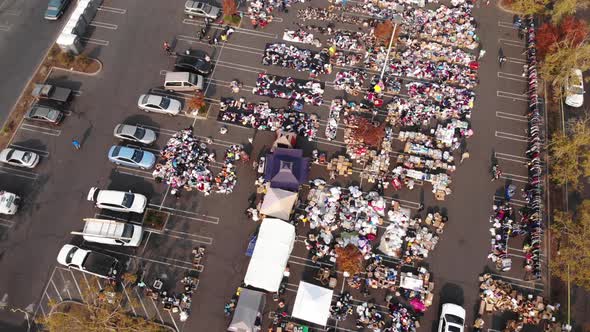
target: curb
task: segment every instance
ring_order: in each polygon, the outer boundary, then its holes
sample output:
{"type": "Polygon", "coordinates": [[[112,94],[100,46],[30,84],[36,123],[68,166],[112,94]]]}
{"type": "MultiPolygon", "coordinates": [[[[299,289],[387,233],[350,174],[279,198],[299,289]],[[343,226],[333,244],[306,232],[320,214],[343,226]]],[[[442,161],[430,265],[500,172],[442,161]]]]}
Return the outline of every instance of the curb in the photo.
{"type": "Polygon", "coordinates": [[[513,10],[509,9],[502,5],[502,0],[499,0],[497,3],[497,7],[501,10],[508,13],[522,15],[521,13],[513,10]]]}
{"type": "Polygon", "coordinates": [[[88,73],[66,68],[52,66],[51,69],[55,69],[70,72],[76,74],[88,76],[95,76],[99,74],[102,71],[103,65],[101,61],[97,59],[93,58],[88,58],[96,62],[99,66],[98,70],[92,73],[88,73]]]}

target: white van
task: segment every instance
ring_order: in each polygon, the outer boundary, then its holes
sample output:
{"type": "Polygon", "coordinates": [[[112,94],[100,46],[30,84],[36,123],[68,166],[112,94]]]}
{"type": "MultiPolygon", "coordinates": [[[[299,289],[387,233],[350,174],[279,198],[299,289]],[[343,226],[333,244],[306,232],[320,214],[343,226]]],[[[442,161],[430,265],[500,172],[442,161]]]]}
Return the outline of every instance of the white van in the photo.
{"type": "Polygon", "coordinates": [[[104,244],[136,247],[140,245],[143,234],[143,230],[141,226],[136,225],[129,223],[125,223],[112,220],[88,218],[86,218],[84,228],[82,232],[70,232],[73,234],[82,235],[85,241],[104,244]]]}
{"type": "Polygon", "coordinates": [[[164,89],[171,91],[179,91],[177,92],[187,91],[191,92],[199,90],[203,90],[204,84],[204,78],[200,75],[192,73],[186,72],[167,72],[165,76],[164,89]]]}

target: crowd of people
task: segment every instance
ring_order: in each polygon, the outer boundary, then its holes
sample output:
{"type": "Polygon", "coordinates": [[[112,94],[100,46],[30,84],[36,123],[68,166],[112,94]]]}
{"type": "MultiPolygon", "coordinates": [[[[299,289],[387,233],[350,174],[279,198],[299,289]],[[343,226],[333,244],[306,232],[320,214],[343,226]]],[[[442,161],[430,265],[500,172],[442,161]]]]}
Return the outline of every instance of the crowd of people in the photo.
{"type": "Polygon", "coordinates": [[[309,50],[300,48],[282,43],[267,44],[262,60],[262,64],[267,66],[270,65],[274,65],[292,69],[299,71],[309,71],[312,78],[322,74],[330,74],[332,70],[332,67],[330,63],[330,55],[326,49],[316,52],[309,50]]]}
{"type": "Polygon", "coordinates": [[[156,165],[153,176],[157,182],[166,182],[171,188],[171,194],[178,195],[182,189],[189,191],[196,190],[203,192],[208,195],[212,192],[228,194],[232,192],[237,180],[235,162],[241,158],[242,147],[238,145],[232,145],[225,152],[223,165],[219,173],[215,175],[210,171],[211,164],[215,162],[215,154],[209,151],[206,143],[201,141],[193,135],[193,128],[189,127],[174,134],[169,140],[161,152],[162,160],[156,165]]]}
{"type": "Polygon", "coordinates": [[[247,103],[244,98],[235,99],[229,98],[221,100],[218,120],[220,121],[260,130],[292,132],[302,136],[312,138],[316,136],[319,124],[315,115],[296,111],[289,109],[282,109],[271,108],[268,102],[252,103],[247,103]]]}
{"type": "Polygon", "coordinates": [[[253,89],[253,94],[274,98],[278,98],[292,100],[307,104],[310,104],[318,106],[323,103],[323,99],[324,87],[322,83],[315,81],[306,81],[300,80],[290,77],[282,77],[259,72],[256,85],[253,89]]]}
{"type": "Polygon", "coordinates": [[[490,227],[491,241],[491,251],[488,257],[492,262],[496,264],[497,268],[502,271],[506,271],[510,270],[512,261],[508,254],[508,240],[512,234],[514,221],[513,218],[513,211],[511,206],[508,203],[504,202],[493,206],[493,214],[489,220],[492,227],[490,227]]]}

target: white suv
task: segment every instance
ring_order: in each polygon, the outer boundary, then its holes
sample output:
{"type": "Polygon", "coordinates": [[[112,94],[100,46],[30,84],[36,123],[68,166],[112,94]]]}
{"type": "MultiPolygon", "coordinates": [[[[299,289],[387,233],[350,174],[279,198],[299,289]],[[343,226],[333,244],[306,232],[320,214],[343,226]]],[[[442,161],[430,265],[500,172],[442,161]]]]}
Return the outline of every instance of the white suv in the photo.
{"type": "Polygon", "coordinates": [[[143,230],[141,226],[112,220],[88,218],[86,218],[84,228],[82,232],[72,232],[72,234],[78,235],[82,235],[85,241],[111,245],[115,245],[136,247],[140,245],[143,234],[143,230]]]}
{"type": "Polygon", "coordinates": [[[131,191],[128,192],[112,190],[102,190],[96,187],[92,187],[88,194],[87,199],[94,202],[98,208],[121,212],[132,212],[140,214],[143,213],[147,204],[147,199],[144,195],[132,193],[131,191]]]}

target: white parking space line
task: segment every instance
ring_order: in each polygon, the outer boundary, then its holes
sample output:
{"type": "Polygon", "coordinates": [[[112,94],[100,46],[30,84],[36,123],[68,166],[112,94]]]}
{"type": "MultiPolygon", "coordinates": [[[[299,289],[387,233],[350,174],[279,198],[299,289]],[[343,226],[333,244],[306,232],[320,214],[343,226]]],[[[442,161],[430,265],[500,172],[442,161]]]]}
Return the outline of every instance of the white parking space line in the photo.
{"type": "MultiPolygon", "coordinates": [[[[261,31],[257,31],[249,29],[234,27],[235,33],[238,34],[245,34],[264,38],[277,39],[279,35],[265,32],[261,31]]],[[[184,24],[205,27],[204,21],[186,18],[181,22],[184,24]]],[[[225,26],[214,23],[210,23],[210,27],[219,30],[224,30],[225,26]]]]}
{"type": "Polygon", "coordinates": [[[503,21],[498,21],[498,27],[507,28],[509,29],[518,30],[511,22],[503,21]]]}
{"type": "Polygon", "coordinates": [[[496,117],[509,120],[521,122],[528,122],[528,118],[526,116],[509,113],[506,112],[496,111],[496,117]]]}
{"type": "Polygon", "coordinates": [[[498,90],[497,93],[497,97],[506,98],[506,99],[510,99],[513,101],[518,101],[529,102],[529,100],[526,94],[520,94],[509,92],[502,91],[498,90]]]}
{"type": "Polygon", "coordinates": [[[126,219],[121,218],[108,215],[107,214],[95,213],[94,218],[97,219],[103,219],[116,220],[124,222],[128,222],[128,220],[126,219]]]}
{"type": "MultiPolygon", "coordinates": [[[[517,248],[511,247],[506,247],[509,249],[507,250],[522,252],[523,252],[524,254],[525,250],[517,248]]],[[[546,255],[542,253],[541,252],[540,256],[546,257],[546,255]]]]}
{"type": "Polygon", "coordinates": [[[168,313],[175,327],[176,331],[180,331],[180,329],[178,327],[177,323],[176,323],[174,318],[171,313],[172,312],[167,310],[168,313]]]}
{"type": "Polygon", "coordinates": [[[97,8],[99,9],[97,10],[102,11],[109,12],[119,14],[126,14],[128,10],[124,9],[118,8],[106,6],[101,6],[97,8]]]}
{"type": "Polygon", "coordinates": [[[82,292],[77,280],[74,275],[72,270],[70,269],[67,270],[70,272],[70,273],[78,291],[83,302],[84,301],[86,300],[84,298],[82,292]]]}
{"type": "MultiPolygon", "coordinates": [[[[264,54],[264,50],[257,48],[235,44],[226,43],[221,45],[226,49],[262,56],[264,54]]],[[[189,36],[182,35],[177,36],[177,40],[181,40],[190,43],[190,44],[195,43],[199,44],[208,45],[208,43],[201,41],[197,38],[189,36]]]]}
{"type": "Polygon", "coordinates": [[[108,29],[112,30],[116,30],[118,29],[118,25],[109,23],[101,22],[97,21],[93,21],[88,25],[95,27],[108,29]]]}
{"type": "Polygon", "coordinates": [[[545,290],[544,289],[543,284],[539,284],[534,281],[528,281],[523,279],[505,276],[503,275],[493,274],[489,274],[495,277],[497,277],[501,279],[505,279],[503,281],[513,285],[514,286],[541,291],[545,290]],[[533,286],[528,286],[528,285],[532,285],[533,286]]]}
{"type": "MultiPolygon", "coordinates": [[[[42,307],[43,298],[41,298],[38,305],[36,310],[34,312],[33,317],[35,317],[36,316],[39,309],[40,307],[43,312],[44,317],[45,315],[45,313],[42,307]]],[[[44,295],[48,296],[49,297],[47,294],[47,290],[49,286],[49,282],[47,282],[43,291],[44,295]]],[[[55,273],[56,268],[54,265],[54,268],[49,278],[50,281],[53,277],[55,273]]]]}
{"type": "Polygon", "coordinates": [[[16,223],[13,221],[7,219],[1,218],[0,219],[0,226],[8,228],[12,228],[16,223]]]}
{"type": "Polygon", "coordinates": [[[123,286],[123,292],[124,292],[128,302],[129,302],[129,306],[130,306],[132,311],[133,311],[134,316],[137,316],[137,313],[131,300],[128,294],[126,287],[123,286]]]}
{"type": "Polygon", "coordinates": [[[136,287],[134,290],[139,301],[141,305],[142,306],[145,313],[145,317],[148,318],[149,318],[149,315],[142,299],[141,298],[140,294],[138,292],[136,287]]]}
{"type": "Polygon", "coordinates": [[[58,269],[59,273],[63,281],[64,287],[68,295],[69,299],[74,299],[71,294],[69,290],[68,284],[69,286],[70,282],[71,281],[66,281],[65,277],[64,276],[63,271],[62,269],[58,269]]]}
{"type": "Polygon", "coordinates": [[[104,40],[100,39],[90,38],[84,37],[82,37],[79,39],[86,43],[93,44],[101,46],[107,46],[109,45],[109,41],[104,40]]]}
{"type": "Polygon", "coordinates": [[[21,16],[22,12],[21,10],[4,10],[3,9],[2,14],[13,16],[21,16]]]}
{"type": "Polygon", "coordinates": [[[507,57],[507,61],[513,63],[521,64],[525,64],[527,63],[526,59],[522,58],[519,58],[507,57]]]}
{"type": "MultiPolygon", "coordinates": [[[[164,324],[165,324],[165,322],[162,317],[160,313],[160,311],[157,306],[154,300],[150,297],[151,302],[153,305],[156,311],[161,323],[164,324]]],[[[176,331],[178,331],[177,329],[176,331]]]]}
{"type": "Polygon", "coordinates": [[[177,238],[191,241],[208,245],[212,245],[213,243],[213,238],[210,237],[193,234],[186,232],[179,231],[168,229],[163,230],[165,231],[162,235],[175,237],[177,238]],[[179,235],[180,236],[174,236],[167,233],[171,233],[179,235]]]}
{"type": "Polygon", "coordinates": [[[193,216],[197,219],[211,223],[218,224],[220,220],[220,218],[219,217],[201,214],[185,210],[178,209],[169,207],[163,205],[159,205],[151,203],[147,204],[151,207],[156,208],[161,208],[161,209],[183,213],[193,216]]]}
{"type": "Polygon", "coordinates": [[[61,134],[61,130],[57,130],[29,124],[27,123],[22,123],[19,129],[35,132],[47,135],[54,136],[60,136],[61,134]]]}
{"type": "Polygon", "coordinates": [[[31,172],[22,170],[8,166],[4,165],[0,165],[0,173],[3,173],[13,175],[18,177],[25,178],[31,180],[35,180],[38,178],[38,174],[31,172]]]}
{"type": "Polygon", "coordinates": [[[50,281],[50,282],[52,285],[60,300],[60,302],[64,300],[63,299],[53,280],[52,278],[50,281]]]}
{"type": "Polygon", "coordinates": [[[144,146],[140,146],[135,144],[126,144],[127,148],[128,147],[142,150],[154,152],[157,156],[160,152],[160,150],[159,149],[149,148],[144,146]]]}
{"type": "MultiPolygon", "coordinates": [[[[523,207],[527,205],[526,201],[521,200],[512,198],[511,200],[510,198],[510,204],[513,205],[520,207],[523,207]]],[[[497,202],[501,201],[505,201],[505,197],[496,195],[494,195],[493,198],[494,201],[497,202]]]]}
{"type": "Polygon", "coordinates": [[[512,40],[512,39],[499,38],[499,42],[503,45],[507,46],[525,48],[525,45],[523,41],[512,40]]]}
{"type": "Polygon", "coordinates": [[[501,176],[502,179],[518,182],[523,183],[528,183],[528,177],[524,176],[517,175],[508,173],[503,173],[501,176]]]}
{"type": "Polygon", "coordinates": [[[16,148],[18,149],[25,150],[37,153],[38,154],[43,157],[47,157],[49,156],[49,152],[44,150],[32,148],[16,144],[10,144],[10,147],[16,148]]]}
{"type": "Polygon", "coordinates": [[[502,72],[497,72],[498,79],[499,78],[506,79],[521,82],[528,82],[528,79],[519,74],[515,74],[502,72]]]}
{"type": "Polygon", "coordinates": [[[531,158],[521,156],[503,153],[498,152],[494,152],[494,157],[497,159],[511,161],[523,164],[531,160],[529,159],[531,158]]]}
{"type": "Polygon", "coordinates": [[[511,140],[522,142],[528,142],[528,137],[521,135],[503,132],[501,131],[495,131],[495,136],[498,138],[506,139],[511,140]]]}
{"type": "Polygon", "coordinates": [[[11,25],[0,24],[0,31],[5,32],[6,32],[10,31],[11,27],[11,25]]]}

